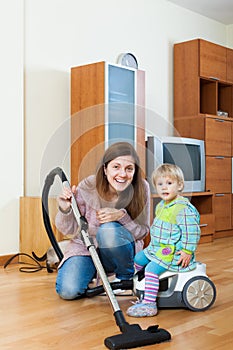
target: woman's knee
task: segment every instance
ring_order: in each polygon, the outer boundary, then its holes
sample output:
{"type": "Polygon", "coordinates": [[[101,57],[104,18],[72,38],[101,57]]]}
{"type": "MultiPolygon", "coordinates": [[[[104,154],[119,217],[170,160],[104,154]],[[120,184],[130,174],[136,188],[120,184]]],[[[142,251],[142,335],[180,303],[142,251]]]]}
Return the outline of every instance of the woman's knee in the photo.
{"type": "Polygon", "coordinates": [[[95,275],[96,271],[94,264],[90,256],[75,256],[66,260],[63,264],[58,270],[56,284],[56,291],[62,299],[71,300],[75,299],[82,296],[85,292],[88,287],[88,285],[95,275]]]}
{"type": "Polygon", "coordinates": [[[56,291],[59,296],[63,299],[67,300],[71,300],[75,299],[85,293],[85,289],[82,286],[78,281],[73,280],[72,276],[61,274],[59,276],[59,270],[58,273],[56,284],[56,291]]]}
{"type": "Polygon", "coordinates": [[[133,242],[134,240],[132,236],[129,231],[125,229],[122,225],[117,222],[111,222],[103,224],[99,227],[96,237],[99,247],[102,248],[110,248],[122,246],[133,242]]]}
{"type": "Polygon", "coordinates": [[[67,300],[73,300],[81,296],[84,292],[82,293],[72,286],[70,285],[71,286],[65,285],[67,286],[62,286],[57,283],[56,284],[56,291],[57,293],[62,299],[67,300]]]}

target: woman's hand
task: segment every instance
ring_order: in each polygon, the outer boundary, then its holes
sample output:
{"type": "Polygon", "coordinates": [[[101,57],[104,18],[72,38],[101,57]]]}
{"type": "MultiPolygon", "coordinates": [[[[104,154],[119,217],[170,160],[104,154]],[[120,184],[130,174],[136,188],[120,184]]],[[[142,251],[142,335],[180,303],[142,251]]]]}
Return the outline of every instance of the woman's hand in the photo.
{"type": "Polygon", "coordinates": [[[100,208],[102,209],[98,210],[96,214],[97,218],[101,224],[108,222],[118,221],[118,220],[124,216],[125,212],[122,210],[117,209],[113,208],[100,208]]]}
{"type": "Polygon", "coordinates": [[[62,192],[57,198],[57,202],[60,209],[65,212],[68,212],[71,206],[72,192],[75,196],[76,192],[76,185],[72,186],[72,189],[70,189],[66,187],[64,187],[62,192]]]}
{"type": "Polygon", "coordinates": [[[184,268],[188,266],[190,262],[192,255],[193,254],[188,254],[181,250],[181,251],[176,252],[176,255],[180,255],[180,258],[178,262],[177,261],[177,265],[178,265],[182,264],[180,265],[184,268]]]}

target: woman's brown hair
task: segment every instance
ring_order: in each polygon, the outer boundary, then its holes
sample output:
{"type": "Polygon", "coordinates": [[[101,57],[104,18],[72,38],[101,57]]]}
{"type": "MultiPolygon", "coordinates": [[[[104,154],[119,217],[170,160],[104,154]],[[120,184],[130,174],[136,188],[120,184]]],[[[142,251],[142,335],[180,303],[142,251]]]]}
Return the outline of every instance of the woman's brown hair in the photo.
{"type": "Polygon", "coordinates": [[[116,204],[116,209],[125,208],[131,217],[132,219],[136,219],[143,211],[147,199],[145,193],[145,187],[143,183],[142,172],[140,166],[140,161],[137,153],[133,146],[129,143],[125,142],[119,142],[111,145],[105,152],[97,169],[96,176],[96,187],[99,194],[102,198],[106,199],[109,188],[109,183],[105,175],[104,168],[106,168],[109,162],[120,156],[130,156],[134,159],[135,167],[135,171],[131,185],[127,187],[124,191],[120,193],[119,198],[116,204]]]}

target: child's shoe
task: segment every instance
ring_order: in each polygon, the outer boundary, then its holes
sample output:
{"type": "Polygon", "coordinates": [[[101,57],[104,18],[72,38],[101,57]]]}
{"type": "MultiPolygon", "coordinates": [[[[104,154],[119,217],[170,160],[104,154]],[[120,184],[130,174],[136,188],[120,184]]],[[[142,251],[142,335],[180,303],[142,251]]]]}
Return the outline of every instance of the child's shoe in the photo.
{"type": "Polygon", "coordinates": [[[128,316],[135,317],[148,317],[155,316],[157,313],[158,312],[156,302],[152,303],[136,302],[133,306],[129,307],[126,313],[127,313],[128,316]]]}

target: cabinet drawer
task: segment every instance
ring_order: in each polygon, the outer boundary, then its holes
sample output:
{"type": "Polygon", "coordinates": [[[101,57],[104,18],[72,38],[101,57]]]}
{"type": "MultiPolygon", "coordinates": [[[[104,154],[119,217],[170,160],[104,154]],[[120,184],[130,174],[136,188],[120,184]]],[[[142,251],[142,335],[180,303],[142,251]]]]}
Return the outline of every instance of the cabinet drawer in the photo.
{"type": "Polygon", "coordinates": [[[204,214],[200,216],[200,221],[201,235],[209,235],[214,233],[215,229],[215,216],[212,214],[204,214]]]}
{"type": "Polygon", "coordinates": [[[231,199],[232,195],[230,194],[216,194],[214,197],[214,202],[215,222],[215,231],[222,231],[231,229],[231,199]]]}
{"type": "Polygon", "coordinates": [[[217,119],[207,118],[206,117],[205,126],[205,149],[206,155],[213,156],[231,156],[231,148],[232,122],[221,119],[215,118],[217,119]]]}
{"type": "Polygon", "coordinates": [[[215,193],[231,193],[232,190],[231,185],[232,161],[232,157],[213,157],[207,156],[206,159],[206,191],[211,191],[215,193]]]}

